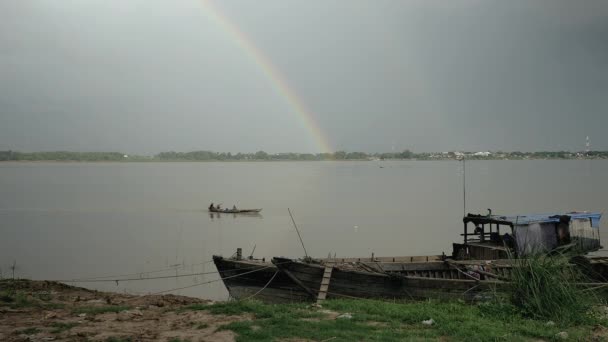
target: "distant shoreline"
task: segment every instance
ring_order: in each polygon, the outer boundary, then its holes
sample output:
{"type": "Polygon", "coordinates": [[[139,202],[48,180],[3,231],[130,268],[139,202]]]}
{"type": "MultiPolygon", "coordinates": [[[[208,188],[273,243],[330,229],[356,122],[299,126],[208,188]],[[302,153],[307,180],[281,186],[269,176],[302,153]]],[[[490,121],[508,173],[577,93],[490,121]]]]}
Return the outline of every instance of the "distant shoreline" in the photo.
{"type": "MultiPolygon", "coordinates": [[[[383,162],[409,161],[416,162],[431,162],[436,161],[447,162],[451,161],[460,162],[463,160],[451,159],[391,159],[379,160],[357,159],[335,160],[153,160],[155,159],[147,160],[10,160],[0,161],[0,164],[26,164],[49,163],[81,164],[92,163],[108,163],[117,164],[140,163],[144,164],[147,163],[263,163],[286,162],[374,162],[378,163],[383,162]]],[[[608,158],[544,158],[512,159],[484,158],[486,159],[466,159],[466,161],[536,161],[540,160],[553,161],[580,161],[603,160],[607,160],[608,158]]]]}
{"type": "Polygon", "coordinates": [[[608,151],[594,151],[574,152],[564,151],[516,152],[453,152],[430,152],[417,153],[407,150],[399,152],[381,153],[350,152],[340,151],[329,153],[274,153],[270,154],[263,151],[252,153],[240,153],[204,151],[178,152],[162,152],[155,155],[131,155],[120,152],[73,152],[67,151],[27,152],[9,151],[0,151],[0,162],[140,162],[257,162],[280,161],[372,161],[376,162],[394,160],[423,161],[442,161],[481,160],[575,160],[608,159],[608,151]]]}

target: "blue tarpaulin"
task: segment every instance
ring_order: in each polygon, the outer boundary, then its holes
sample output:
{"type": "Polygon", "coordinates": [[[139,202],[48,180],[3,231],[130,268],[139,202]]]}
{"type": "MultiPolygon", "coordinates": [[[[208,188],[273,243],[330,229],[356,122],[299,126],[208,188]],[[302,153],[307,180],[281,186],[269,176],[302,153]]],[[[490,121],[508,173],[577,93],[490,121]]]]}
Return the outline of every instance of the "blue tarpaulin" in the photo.
{"type": "Polygon", "coordinates": [[[536,214],[523,215],[515,216],[508,216],[494,215],[487,217],[492,219],[511,222],[515,225],[527,225],[531,223],[556,222],[559,222],[561,216],[569,216],[572,220],[579,219],[591,219],[591,226],[595,228],[599,228],[599,223],[602,215],[601,213],[583,212],[571,212],[569,213],[536,214]]]}

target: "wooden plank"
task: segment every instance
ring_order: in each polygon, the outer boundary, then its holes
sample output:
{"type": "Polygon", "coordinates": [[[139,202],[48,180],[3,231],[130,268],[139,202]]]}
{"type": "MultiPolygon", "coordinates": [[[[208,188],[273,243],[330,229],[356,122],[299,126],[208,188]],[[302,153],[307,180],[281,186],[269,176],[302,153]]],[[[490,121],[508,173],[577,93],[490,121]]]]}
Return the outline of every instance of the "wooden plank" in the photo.
{"type": "Polygon", "coordinates": [[[317,296],[317,304],[319,304],[325,300],[326,298],[333,269],[333,262],[328,262],[325,267],[323,274],[323,278],[322,278],[320,287],[319,292],[317,296]]]}

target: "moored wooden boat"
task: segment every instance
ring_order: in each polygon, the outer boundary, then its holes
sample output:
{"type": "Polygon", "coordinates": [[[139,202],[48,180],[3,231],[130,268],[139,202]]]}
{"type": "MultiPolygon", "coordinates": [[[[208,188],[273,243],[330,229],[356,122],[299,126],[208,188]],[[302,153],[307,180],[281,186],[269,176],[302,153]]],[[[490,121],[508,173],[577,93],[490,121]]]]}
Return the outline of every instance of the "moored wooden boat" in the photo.
{"type": "Polygon", "coordinates": [[[254,296],[258,299],[268,302],[289,302],[312,301],[317,298],[325,267],[330,263],[334,266],[328,297],[382,298],[400,298],[409,299],[432,298],[454,298],[473,299],[485,290],[494,290],[501,285],[496,277],[500,278],[508,274],[510,265],[506,262],[495,262],[491,265],[489,261],[476,262],[466,261],[455,263],[438,255],[373,258],[318,259],[296,260],[277,257],[272,259],[272,263],[265,260],[243,259],[238,255],[229,259],[214,255],[213,260],[232,298],[243,299],[254,296]],[[495,277],[487,276],[493,272],[497,272],[495,277]]]}
{"type": "Polygon", "coordinates": [[[311,300],[310,295],[304,291],[287,276],[283,273],[279,271],[276,265],[268,261],[252,259],[242,260],[238,258],[224,258],[220,256],[213,256],[213,260],[224,283],[231,297],[235,299],[243,299],[251,297],[270,303],[295,302],[311,300]]]}
{"type": "MultiPolygon", "coordinates": [[[[401,262],[360,262],[354,263],[308,262],[284,258],[276,257],[271,260],[281,271],[287,274],[305,291],[317,293],[321,292],[327,265],[332,267],[331,277],[324,282],[328,285],[326,290],[328,298],[378,298],[401,299],[444,298],[456,298],[470,300],[486,297],[499,291],[506,283],[496,278],[503,278],[497,274],[481,271],[491,267],[473,264],[466,265],[452,264],[449,260],[407,263],[401,262]],[[483,273],[472,271],[476,267],[483,273]],[[486,274],[493,274],[492,278],[486,274]]],[[[497,265],[491,268],[496,271],[500,268],[502,274],[506,273],[509,266],[504,264],[501,268],[497,265]]]]}
{"type": "Polygon", "coordinates": [[[301,260],[278,257],[273,258],[271,263],[253,259],[243,260],[238,251],[236,258],[225,259],[214,255],[214,261],[232,297],[239,299],[253,297],[272,302],[313,300],[319,297],[386,298],[418,299],[423,298],[459,298],[470,300],[500,294],[508,285],[512,270],[518,266],[517,259],[525,258],[536,253],[559,253],[565,249],[578,253],[577,261],[569,264],[573,267],[582,267],[597,285],[608,280],[608,258],[588,257],[583,255],[599,248],[599,222],[601,214],[582,212],[557,215],[525,215],[517,216],[467,215],[464,219],[464,243],[453,245],[452,255],[440,255],[401,257],[336,258],[318,259],[306,258],[301,260]],[[476,228],[470,233],[467,225],[472,223],[476,228]],[[500,235],[505,226],[511,229],[508,233],[500,235]]]}

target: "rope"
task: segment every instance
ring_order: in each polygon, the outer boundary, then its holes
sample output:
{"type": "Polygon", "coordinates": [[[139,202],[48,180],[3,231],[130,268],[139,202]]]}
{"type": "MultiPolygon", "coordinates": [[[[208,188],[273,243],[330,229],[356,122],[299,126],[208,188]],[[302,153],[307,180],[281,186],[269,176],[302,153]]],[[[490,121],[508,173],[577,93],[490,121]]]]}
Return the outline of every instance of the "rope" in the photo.
{"type": "Polygon", "coordinates": [[[194,273],[178,275],[163,276],[151,277],[131,278],[111,279],[105,279],[81,280],[77,279],[69,280],[51,280],[58,282],[75,282],[80,283],[103,282],[112,282],[129,281],[148,280],[159,279],[176,278],[194,276],[210,274],[214,274],[218,271],[211,272],[206,272],[194,273]]]}
{"type": "MultiPolygon", "coordinates": [[[[108,279],[103,279],[81,280],[77,279],[65,280],[50,280],[52,281],[69,283],[72,282],[82,283],[93,282],[110,282],[131,281],[150,280],[186,277],[202,275],[215,274],[219,272],[215,271],[212,271],[210,272],[205,272],[176,275],[164,276],[150,277],[130,278],[108,279]]],[[[246,268],[240,268],[237,270],[245,270],[254,269],[260,266],[254,266],[246,268]]]]}
{"type": "MultiPolygon", "coordinates": [[[[114,275],[100,276],[71,279],[69,282],[83,282],[91,280],[104,279],[110,278],[115,279],[119,277],[125,277],[137,275],[156,273],[175,270],[207,264],[213,262],[213,260],[189,265],[175,265],[167,268],[155,270],[124,274],[114,275]]],[[[56,281],[61,281],[60,279],[56,281]]]]}
{"type": "Polygon", "coordinates": [[[276,276],[280,271],[278,269],[275,273],[263,288],[258,291],[254,294],[246,298],[245,298],[241,300],[246,300],[250,299],[254,297],[260,293],[269,286],[269,284],[273,281],[276,276]]]}
{"type": "MultiPolygon", "coordinates": [[[[194,287],[207,284],[216,282],[224,280],[238,277],[244,275],[260,271],[266,269],[274,267],[274,264],[273,266],[269,266],[258,269],[251,271],[230,276],[213,280],[192,285],[176,288],[161,291],[153,293],[148,294],[149,296],[162,294],[165,293],[194,287]]],[[[135,298],[128,299],[125,301],[129,301],[134,300],[139,298],[141,297],[133,297],[135,298]]]]}

